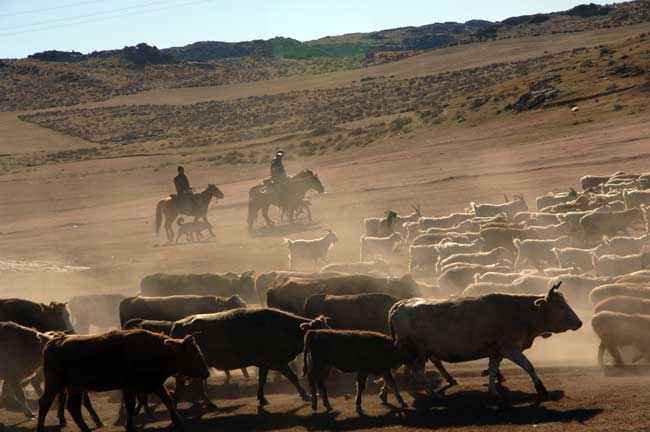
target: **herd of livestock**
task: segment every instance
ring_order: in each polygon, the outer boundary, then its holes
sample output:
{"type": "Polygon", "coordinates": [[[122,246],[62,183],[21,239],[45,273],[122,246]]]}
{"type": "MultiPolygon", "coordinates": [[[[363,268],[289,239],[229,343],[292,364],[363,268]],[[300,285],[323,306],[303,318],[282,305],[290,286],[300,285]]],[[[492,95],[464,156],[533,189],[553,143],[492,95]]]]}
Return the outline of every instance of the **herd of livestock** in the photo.
{"type": "Polygon", "coordinates": [[[389,211],[382,217],[365,219],[359,263],[329,263],[316,272],[295,272],[298,261],[323,262],[338,239],[332,230],[316,240],[287,240],[290,271],[174,275],[160,273],[143,277],[138,295],[129,297],[118,294],[81,295],[63,303],[42,304],[20,299],[0,299],[0,377],[3,381],[2,402],[16,401],[30,418],[34,416],[26,401],[25,387],[31,384],[40,396],[37,429],[42,432],[47,412],[58,397],[58,422],[66,424],[64,407],[82,431],[89,431],[81,410],[85,408],[99,427],[102,423],[91,403],[92,392],[122,390],[120,417],[129,431],[134,429],[134,418],[142,409],[149,411],[148,395],[154,394],[163,402],[176,426],[182,425],[175,405],[189,389],[205,407],[215,406],[207,393],[206,382],[212,368],[225,372],[258,368],[258,404],[269,404],[264,391],[269,371],[277,371],[295,386],[299,396],[317,409],[319,395],[326,409],[332,409],[327,393],[326,381],[331,369],[356,374],[357,393],[355,403],[359,412],[368,375],[383,377],[380,399],[386,404],[391,392],[400,406],[406,406],[393,375],[401,365],[433,397],[440,398],[424,369],[430,360],[450,386],[457,383],[443,364],[487,359],[488,390],[496,395],[503,377],[499,369],[502,359],[509,359],[528,373],[538,394],[543,396],[547,390],[524,353],[537,338],[582,328],[582,317],[592,317],[592,328],[601,341],[597,356],[601,365],[607,352],[616,364],[624,363],[621,347],[631,346],[637,351],[631,362],[650,357],[650,175],[615,174],[609,176],[581,178],[582,189],[537,197],[537,211],[530,210],[522,195],[498,204],[471,203],[467,210],[442,217],[423,217],[418,206],[408,216],[389,211]],[[409,272],[396,277],[392,262],[396,253],[409,250],[409,272]],[[291,365],[301,353],[307,391],[291,365]],[[164,382],[174,377],[175,389],[171,396],[164,382]],[[434,280],[433,285],[414,279],[434,280]]]}

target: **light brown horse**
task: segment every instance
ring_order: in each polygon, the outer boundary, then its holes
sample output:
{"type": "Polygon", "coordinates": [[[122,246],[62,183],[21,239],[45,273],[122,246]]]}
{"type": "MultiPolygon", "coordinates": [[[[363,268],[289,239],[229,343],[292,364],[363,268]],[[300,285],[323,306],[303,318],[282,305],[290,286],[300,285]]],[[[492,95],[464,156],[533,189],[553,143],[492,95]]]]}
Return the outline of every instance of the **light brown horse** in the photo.
{"type": "Polygon", "coordinates": [[[224,198],[224,195],[220,189],[213,184],[209,184],[205,190],[192,196],[195,204],[191,212],[182,211],[177,208],[177,201],[170,197],[160,200],[157,205],[156,210],[155,223],[156,233],[159,234],[164,215],[166,233],[169,241],[173,241],[174,235],[172,225],[174,221],[179,214],[183,214],[195,217],[195,221],[202,219],[207,223],[207,211],[212,198],[219,199],[224,198]]]}
{"type": "Polygon", "coordinates": [[[275,187],[267,187],[263,185],[257,185],[250,189],[249,193],[248,226],[249,232],[252,232],[253,226],[257,218],[258,213],[261,211],[267,225],[273,225],[274,221],[269,217],[268,212],[270,206],[273,205],[286,210],[290,221],[293,222],[294,215],[299,206],[295,203],[301,203],[307,191],[313,189],[320,193],[324,193],[324,188],[317,175],[310,170],[306,169],[289,179],[282,186],[282,193],[275,187]]]}

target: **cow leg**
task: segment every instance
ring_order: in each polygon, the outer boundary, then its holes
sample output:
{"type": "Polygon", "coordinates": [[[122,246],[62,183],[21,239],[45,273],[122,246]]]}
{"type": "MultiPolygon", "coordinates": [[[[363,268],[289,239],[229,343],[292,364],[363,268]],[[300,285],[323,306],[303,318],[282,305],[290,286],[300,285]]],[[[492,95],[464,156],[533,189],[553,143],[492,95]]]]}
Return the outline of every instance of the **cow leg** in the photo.
{"type": "Polygon", "coordinates": [[[126,415],[126,423],[125,428],[128,432],[132,432],[134,429],[134,420],[136,408],[136,394],[130,391],[123,391],[123,405],[126,415]]]}
{"type": "Polygon", "coordinates": [[[59,421],[59,425],[63,427],[67,425],[67,421],[65,417],[65,409],[68,397],[65,391],[63,391],[59,393],[58,398],[58,405],[57,416],[59,421]]]}
{"type": "Polygon", "coordinates": [[[34,414],[29,407],[27,403],[22,383],[19,379],[11,378],[7,378],[5,381],[5,389],[11,391],[15,398],[18,403],[23,407],[23,411],[26,418],[31,419],[35,418],[34,414]]]}
{"type": "Polygon", "coordinates": [[[519,366],[527,372],[531,378],[538,394],[543,395],[547,394],[547,391],[541,380],[540,380],[535,371],[533,366],[527,358],[519,349],[515,348],[505,349],[501,354],[506,358],[510,360],[519,366]]]}
{"type": "Polygon", "coordinates": [[[319,392],[320,392],[323,403],[327,411],[331,411],[333,409],[329,401],[325,384],[325,376],[321,375],[318,384],[319,392]]]}
{"type": "Polygon", "coordinates": [[[216,409],[218,408],[216,404],[213,403],[208,394],[207,379],[202,379],[201,382],[201,395],[203,399],[204,405],[204,406],[209,408],[216,409]]]}
{"type": "Polygon", "coordinates": [[[173,396],[174,405],[176,406],[181,400],[181,396],[183,393],[187,384],[184,378],[180,377],[181,376],[176,376],[175,379],[175,390],[173,396]]]}
{"type": "Polygon", "coordinates": [[[489,375],[489,392],[494,395],[499,395],[496,387],[496,382],[498,381],[499,369],[500,362],[502,361],[502,357],[498,356],[490,356],[489,361],[488,371],[489,375]]]}
{"type": "Polygon", "coordinates": [[[441,360],[437,359],[431,359],[432,363],[434,364],[437,369],[448,383],[451,386],[457,385],[458,383],[448,372],[444,366],[441,360]]]}
{"type": "Polygon", "coordinates": [[[47,388],[47,384],[45,390],[39,401],[39,408],[37,426],[37,432],[44,432],[44,424],[47,413],[48,412],[58,393],[51,388],[47,388]]]}
{"type": "Polygon", "coordinates": [[[229,384],[231,379],[231,375],[229,370],[226,370],[224,371],[225,375],[225,380],[224,384],[229,384]]]}
{"type": "Polygon", "coordinates": [[[248,380],[250,377],[248,372],[246,368],[241,368],[241,371],[245,379],[248,380]]]}
{"type": "Polygon", "coordinates": [[[81,409],[82,405],[82,392],[78,390],[70,390],[69,393],[67,405],[67,408],[70,414],[77,425],[82,432],[90,432],[91,430],[85,422],[83,418],[81,409]]]}
{"type": "Polygon", "coordinates": [[[404,409],[408,406],[403,399],[400,393],[396,382],[392,373],[389,371],[383,375],[384,385],[381,391],[380,396],[382,403],[387,404],[387,394],[389,389],[393,392],[400,406],[404,409]]]}
{"type": "Polygon", "coordinates": [[[365,389],[367,381],[368,374],[365,372],[358,372],[356,379],[356,394],[355,403],[357,412],[361,415],[362,413],[362,395],[365,389]]]}
{"type": "Polygon", "coordinates": [[[597,359],[599,366],[603,367],[602,366],[604,365],[603,358],[604,360],[605,347],[602,341],[599,345],[598,350],[597,359]]]}
{"type": "Polygon", "coordinates": [[[619,350],[617,346],[613,345],[610,345],[605,347],[608,352],[610,353],[614,360],[614,365],[619,366],[625,365],[624,364],[624,362],[619,350]]]}
{"type": "Polygon", "coordinates": [[[83,405],[93,420],[93,421],[97,427],[102,427],[103,423],[101,419],[96,412],[92,404],[88,393],[84,391],[83,396],[83,405]]]}
{"type": "Polygon", "coordinates": [[[415,378],[420,384],[424,386],[429,396],[437,399],[441,399],[441,397],[438,393],[434,391],[431,381],[427,379],[425,371],[425,367],[428,356],[424,355],[418,355],[418,358],[414,361],[413,372],[415,378]]]}
{"type": "Polygon", "coordinates": [[[318,400],[317,391],[317,386],[320,380],[320,376],[319,378],[312,367],[311,371],[310,369],[307,374],[309,386],[311,394],[311,406],[313,411],[317,411],[318,400]]]}
{"type": "Polygon", "coordinates": [[[311,401],[309,397],[301,386],[297,377],[291,368],[287,365],[283,365],[278,371],[283,375],[293,384],[303,401],[307,402],[311,401]]]}
{"type": "Polygon", "coordinates": [[[268,399],[267,401],[264,395],[264,387],[267,379],[268,371],[267,367],[263,366],[259,367],[258,380],[258,387],[257,398],[260,406],[268,405],[268,399]]]}
{"type": "Polygon", "coordinates": [[[177,429],[182,429],[182,426],[180,418],[176,410],[175,405],[170,396],[167,390],[163,384],[157,389],[156,389],[155,393],[166,407],[170,415],[172,422],[177,429]]]}

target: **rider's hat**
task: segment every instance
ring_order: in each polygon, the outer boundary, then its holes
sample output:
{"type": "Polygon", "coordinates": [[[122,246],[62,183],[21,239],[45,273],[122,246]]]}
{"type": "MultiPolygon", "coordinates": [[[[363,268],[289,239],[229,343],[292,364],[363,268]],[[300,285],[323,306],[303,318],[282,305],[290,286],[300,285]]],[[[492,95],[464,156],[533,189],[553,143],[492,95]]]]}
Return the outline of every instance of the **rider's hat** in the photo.
{"type": "Polygon", "coordinates": [[[284,154],[284,150],[280,149],[279,148],[276,152],[276,156],[283,156],[284,154]]]}
{"type": "Polygon", "coordinates": [[[180,165],[177,167],[178,172],[179,171],[184,170],[184,167],[180,165]]]}

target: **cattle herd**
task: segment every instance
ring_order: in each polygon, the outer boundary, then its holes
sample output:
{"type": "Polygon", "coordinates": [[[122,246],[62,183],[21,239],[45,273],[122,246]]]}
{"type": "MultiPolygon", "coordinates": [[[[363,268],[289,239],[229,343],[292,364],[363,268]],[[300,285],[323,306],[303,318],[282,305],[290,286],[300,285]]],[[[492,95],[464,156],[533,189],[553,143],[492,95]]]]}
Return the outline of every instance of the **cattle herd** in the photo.
{"type": "Polygon", "coordinates": [[[18,402],[28,418],[35,417],[26,401],[25,386],[32,385],[40,397],[36,430],[42,431],[48,410],[58,397],[58,422],[66,424],[64,407],[81,430],[90,431],[81,411],[84,407],[98,427],[103,423],[90,403],[94,392],[121,390],[123,397],[119,416],[129,431],[134,429],[134,419],[142,409],[149,410],[148,395],[155,394],[167,409],[175,426],[183,423],[175,408],[182,394],[190,390],[206,410],[214,406],[205,386],[212,368],[225,372],[258,368],[258,404],[269,404],[264,390],[269,370],[278,372],[294,385],[299,396],[317,411],[319,394],[326,410],[332,409],[327,393],[326,380],[331,370],[356,374],[356,408],[361,411],[363,394],[369,374],[383,378],[380,400],[387,404],[389,391],[403,408],[407,406],[399,391],[394,375],[400,367],[434,398],[442,398],[424,372],[429,360],[451,386],[457,383],[443,364],[487,359],[488,392],[497,395],[501,360],[508,359],[528,373],[539,396],[547,390],[524,353],[537,337],[581,329],[584,317],[590,317],[593,330],[600,340],[596,358],[603,365],[606,352],[616,365],[624,363],[623,346],[636,350],[630,361],[650,360],[650,189],[650,175],[632,175],[619,172],[609,176],[581,178],[582,189],[537,197],[537,211],[530,210],[522,194],[497,204],[471,203],[467,210],[446,216],[424,217],[418,205],[409,216],[387,211],[383,217],[365,219],[359,262],[326,264],[320,271],[298,272],[294,269],[303,259],[318,265],[339,239],[331,230],[320,239],[287,241],[290,259],[290,271],[174,275],[160,273],[143,277],[138,295],[98,294],[77,296],[64,303],[41,304],[21,299],[0,299],[0,378],[3,382],[2,401],[18,402]],[[301,355],[308,392],[291,365],[301,355]],[[395,256],[408,250],[408,273],[399,271],[395,256]],[[173,395],[164,382],[175,379],[173,395]]]}

